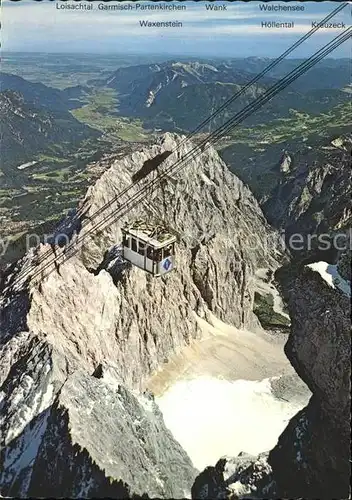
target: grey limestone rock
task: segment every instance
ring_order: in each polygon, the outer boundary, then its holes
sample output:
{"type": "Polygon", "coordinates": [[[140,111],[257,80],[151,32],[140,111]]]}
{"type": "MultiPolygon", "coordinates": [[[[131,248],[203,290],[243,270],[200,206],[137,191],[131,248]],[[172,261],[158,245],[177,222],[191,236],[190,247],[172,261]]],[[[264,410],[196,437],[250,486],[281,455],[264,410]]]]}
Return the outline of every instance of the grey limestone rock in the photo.
{"type": "Polygon", "coordinates": [[[243,455],[238,457],[221,459],[215,468],[208,468],[197,477],[192,489],[192,498],[269,498],[344,499],[350,496],[350,455],[351,353],[351,319],[349,298],[337,288],[329,286],[317,272],[304,267],[289,294],[289,310],[292,321],[291,332],[284,350],[297,373],[312,391],[312,396],[307,406],[292,418],[280,437],[276,446],[269,453],[254,457],[243,455]]]}
{"type": "MultiPolygon", "coordinates": [[[[69,218],[60,224],[60,231],[68,233],[75,241],[104,219],[101,215],[93,220],[94,213],[115,197],[119,204],[127,203],[139,188],[133,187],[127,196],[119,194],[131,184],[131,176],[148,160],[163,151],[180,149],[166,160],[166,168],[181,155],[190,154],[190,161],[183,171],[169,177],[164,189],[148,195],[149,204],[139,203],[119,220],[110,219],[104,228],[85,239],[81,249],[66,262],[44,265],[54,257],[64,260],[65,248],[43,245],[27,253],[25,257],[7,269],[0,286],[0,368],[1,422],[0,451],[1,455],[0,494],[16,496],[43,496],[47,494],[59,496],[100,495],[117,496],[130,495],[183,496],[196,472],[187,456],[169,434],[156,410],[146,412],[133,394],[142,394],[148,377],[191,341],[203,335],[197,317],[206,318],[209,312],[234,325],[260,328],[253,311],[254,273],[259,266],[275,270],[282,255],[277,234],[271,230],[250,191],[231,173],[212,147],[196,158],[191,155],[192,145],[176,135],[166,134],[158,143],[112,162],[69,218]],[[139,269],[121,265],[118,249],[121,239],[121,227],[126,221],[146,216],[149,209],[151,218],[157,211],[179,235],[177,250],[177,269],[164,278],[154,279],[139,269]],[[120,387],[117,391],[104,385],[104,365],[114,367],[109,377],[120,387]],[[38,279],[28,282],[27,277],[33,274],[33,264],[38,279]]],[[[108,217],[118,205],[113,203],[108,211],[108,217]]]]}
{"type": "Polygon", "coordinates": [[[90,497],[139,498],[144,496],[152,498],[183,498],[189,495],[189,490],[196,472],[187,456],[164,425],[160,411],[151,396],[136,395],[117,382],[105,367],[103,376],[98,379],[84,372],[76,372],[65,382],[49,412],[46,428],[35,461],[28,491],[29,496],[55,497],[60,491],[60,496],[84,498],[90,497]]]}

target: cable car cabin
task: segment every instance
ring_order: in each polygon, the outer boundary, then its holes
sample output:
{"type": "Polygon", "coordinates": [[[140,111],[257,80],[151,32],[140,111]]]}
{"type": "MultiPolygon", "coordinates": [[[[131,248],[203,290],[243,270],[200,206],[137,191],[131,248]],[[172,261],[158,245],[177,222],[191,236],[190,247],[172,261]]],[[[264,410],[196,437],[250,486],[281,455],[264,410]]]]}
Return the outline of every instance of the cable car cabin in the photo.
{"type": "Polygon", "coordinates": [[[122,255],[124,259],[130,262],[134,265],[150,273],[154,276],[161,276],[173,270],[175,266],[175,247],[176,237],[168,232],[164,227],[146,223],[141,221],[136,221],[133,225],[122,228],[123,237],[123,241],[122,245],[123,251],[122,255]]]}

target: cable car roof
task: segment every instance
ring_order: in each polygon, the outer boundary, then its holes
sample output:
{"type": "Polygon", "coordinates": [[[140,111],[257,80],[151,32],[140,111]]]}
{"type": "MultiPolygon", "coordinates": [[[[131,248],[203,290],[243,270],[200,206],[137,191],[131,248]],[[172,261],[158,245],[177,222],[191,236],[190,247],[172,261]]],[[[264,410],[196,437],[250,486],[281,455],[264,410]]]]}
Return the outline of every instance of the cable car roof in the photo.
{"type": "Polygon", "coordinates": [[[176,241],[176,236],[170,233],[165,227],[161,225],[157,225],[143,221],[139,220],[128,226],[122,228],[123,232],[127,233],[152,246],[155,248],[161,248],[170,244],[176,241]]]}

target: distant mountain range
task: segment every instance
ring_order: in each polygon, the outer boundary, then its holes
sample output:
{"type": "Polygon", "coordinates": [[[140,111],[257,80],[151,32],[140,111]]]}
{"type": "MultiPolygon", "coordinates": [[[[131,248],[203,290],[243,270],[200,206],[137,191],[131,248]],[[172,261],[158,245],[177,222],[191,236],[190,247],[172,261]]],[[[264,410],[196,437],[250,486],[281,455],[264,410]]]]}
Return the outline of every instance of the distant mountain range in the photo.
{"type": "MultiPolygon", "coordinates": [[[[169,61],[158,64],[144,64],[119,68],[110,75],[99,80],[91,80],[86,88],[79,85],[60,90],[7,73],[0,73],[1,96],[2,166],[6,163],[8,167],[19,161],[29,161],[32,154],[71,144],[98,133],[74,118],[69,111],[74,108],[81,107],[95,93],[109,89],[116,91],[118,102],[116,110],[113,105],[101,112],[103,119],[107,113],[112,118],[120,116],[141,119],[145,128],[188,132],[194,129],[237,92],[268,64],[269,59],[249,58],[226,61],[193,61],[189,62],[169,61]]],[[[289,117],[292,110],[315,115],[323,113],[340,104],[349,102],[350,96],[346,89],[350,83],[349,60],[328,60],[314,68],[245,121],[244,125],[270,124],[275,119],[289,117]]],[[[219,126],[264,92],[282,76],[299,64],[300,60],[285,60],[268,76],[263,77],[260,82],[250,87],[234,102],[207,125],[203,132],[213,131],[219,126]]]]}
{"type": "MultiPolygon", "coordinates": [[[[338,89],[350,83],[351,79],[350,70],[350,58],[331,59],[327,58],[322,60],[301,77],[292,84],[292,89],[307,91],[317,89],[330,89],[328,88],[338,89]]],[[[247,58],[239,58],[231,59],[225,63],[238,71],[245,71],[254,74],[259,74],[274,60],[269,58],[253,57],[247,58]]],[[[301,64],[306,59],[294,59],[288,58],[283,60],[276,66],[267,73],[268,77],[275,79],[281,78],[301,64]]]]}
{"type": "Polygon", "coordinates": [[[41,83],[28,81],[16,75],[0,72],[0,91],[11,90],[22,94],[26,102],[31,103],[35,106],[44,107],[56,111],[65,111],[77,107],[77,103],[73,100],[83,95],[86,89],[80,86],[72,87],[62,90],[49,87],[41,83]]]}
{"type": "MultiPolygon", "coordinates": [[[[46,107],[29,103],[21,93],[10,90],[0,91],[0,119],[1,141],[1,169],[10,172],[16,164],[32,160],[35,154],[51,151],[60,152],[63,147],[67,148],[87,138],[99,135],[96,131],[76,120],[67,110],[50,110],[46,107]]],[[[25,88],[24,93],[28,96],[28,92],[25,88]]]]}
{"type": "MultiPolygon", "coordinates": [[[[117,107],[112,106],[109,115],[141,119],[145,128],[188,132],[193,130],[267,66],[270,60],[263,58],[247,58],[228,61],[198,61],[181,62],[176,60],[153,64],[142,64],[133,66],[121,67],[107,77],[101,79],[89,80],[87,88],[79,85],[61,90],[49,87],[41,83],[30,82],[18,76],[0,72],[1,90],[11,90],[21,93],[28,104],[35,107],[45,108],[51,111],[64,111],[83,106],[90,94],[107,88],[116,91],[118,102],[117,107]]],[[[327,59],[309,71],[245,121],[245,125],[255,125],[259,123],[269,123],[274,119],[288,117],[291,109],[306,113],[317,114],[325,112],[335,106],[350,101],[350,94],[344,90],[350,85],[350,72],[349,61],[344,59],[340,60],[327,59]]],[[[264,92],[280,78],[298,65],[302,61],[291,59],[283,61],[270,74],[266,75],[256,84],[250,87],[237,99],[206,126],[203,132],[212,131],[264,92]]]]}
{"type": "MultiPolygon", "coordinates": [[[[235,60],[228,63],[208,63],[192,62],[184,63],[173,61],[158,64],[133,66],[120,68],[105,79],[100,81],[94,80],[89,83],[97,86],[113,88],[117,91],[119,99],[119,115],[143,118],[146,126],[172,129],[191,130],[195,127],[247,83],[269,63],[266,59],[235,60]]],[[[329,60],[326,64],[312,69],[294,84],[277,96],[260,111],[248,120],[248,124],[264,123],[273,119],[287,116],[291,107],[303,112],[319,113],[348,100],[350,95],[342,91],[350,82],[350,75],[348,61],[337,64],[329,60]]],[[[267,89],[280,78],[299,64],[299,60],[289,60],[282,63],[281,71],[275,71],[273,75],[261,78],[260,83],[251,87],[224,113],[210,125],[215,128],[267,89]]]]}

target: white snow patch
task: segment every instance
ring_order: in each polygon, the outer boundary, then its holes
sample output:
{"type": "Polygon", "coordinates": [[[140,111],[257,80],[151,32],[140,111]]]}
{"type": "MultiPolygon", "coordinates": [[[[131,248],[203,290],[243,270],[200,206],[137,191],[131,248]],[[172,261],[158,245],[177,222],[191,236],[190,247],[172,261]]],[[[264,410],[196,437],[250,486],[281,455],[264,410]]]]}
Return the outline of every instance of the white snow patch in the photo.
{"type": "Polygon", "coordinates": [[[209,179],[206,175],[202,173],[201,176],[201,177],[203,180],[207,185],[211,185],[215,186],[215,183],[209,179]]]}
{"type": "Polygon", "coordinates": [[[109,387],[118,391],[121,384],[119,380],[115,375],[113,372],[112,374],[110,370],[106,370],[108,371],[104,371],[102,381],[107,384],[109,387]]]}
{"type": "MultiPolygon", "coordinates": [[[[54,386],[49,382],[44,393],[35,391],[34,379],[27,374],[25,374],[21,379],[19,384],[13,391],[7,402],[10,409],[9,413],[13,416],[13,420],[5,435],[4,443],[9,443],[20,435],[33,418],[47,409],[51,405],[54,398],[54,386]],[[18,407],[20,411],[16,411],[18,407]]],[[[50,362],[42,368],[46,376],[50,369],[50,362]]],[[[0,417],[0,425],[2,425],[5,417],[0,417]]]]}
{"type": "Polygon", "coordinates": [[[40,413],[47,409],[52,403],[54,399],[54,385],[51,383],[49,383],[46,392],[42,395],[41,400],[41,402],[40,407],[38,413],[40,413]]]}
{"type": "Polygon", "coordinates": [[[156,483],[163,488],[165,487],[164,481],[163,481],[157,476],[155,476],[156,483]]]}
{"type": "Polygon", "coordinates": [[[33,166],[39,162],[37,161],[32,161],[30,162],[29,162],[22,164],[21,165],[17,167],[17,169],[22,170],[29,167],[33,166]]]}
{"type": "Polygon", "coordinates": [[[211,464],[215,465],[219,457],[227,455],[235,456],[242,451],[255,455],[264,451],[269,450],[275,446],[278,438],[286,426],[290,418],[302,408],[296,404],[276,399],[272,393],[269,378],[259,381],[238,380],[232,381],[216,378],[201,377],[195,379],[178,381],[156,401],[162,411],[165,423],[189,455],[195,466],[200,470],[211,464]]]}
{"type": "Polygon", "coordinates": [[[16,481],[20,472],[27,468],[27,476],[22,484],[21,491],[22,495],[25,496],[28,488],[32,470],[31,468],[37,455],[40,444],[47,425],[47,419],[49,414],[49,410],[46,410],[41,416],[32,428],[26,427],[23,434],[10,446],[5,450],[4,473],[4,478],[10,477],[13,478],[12,484],[16,481]]]}
{"type": "Polygon", "coordinates": [[[80,498],[86,498],[90,496],[90,494],[91,488],[95,486],[93,478],[89,478],[89,480],[88,481],[83,483],[77,497],[80,498]]]}
{"type": "Polygon", "coordinates": [[[154,413],[154,405],[153,401],[143,396],[139,396],[138,398],[137,396],[138,401],[144,409],[145,410],[148,412],[154,413]]]}
{"type": "Polygon", "coordinates": [[[20,401],[24,398],[25,394],[29,393],[34,383],[34,382],[33,378],[26,374],[22,377],[21,381],[21,385],[15,387],[13,392],[12,395],[11,401],[12,405],[17,406],[20,401]]]}
{"type": "Polygon", "coordinates": [[[235,483],[231,483],[228,487],[231,492],[235,495],[235,498],[238,497],[240,498],[245,495],[249,495],[251,492],[251,488],[246,484],[241,483],[240,481],[236,481],[235,483]]]}
{"type": "Polygon", "coordinates": [[[330,287],[335,288],[339,288],[343,293],[349,297],[351,296],[351,283],[343,278],[339,273],[336,265],[332,265],[322,261],[309,264],[306,266],[319,273],[324,280],[328,283],[330,287]]]}
{"type": "Polygon", "coordinates": [[[280,294],[277,288],[271,283],[265,282],[265,276],[268,269],[262,268],[257,270],[255,278],[256,291],[266,294],[270,294],[273,299],[273,310],[278,314],[285,317],[290,320],[289,315],[285,312],[284,308],[284,304],[280,294]]]}

